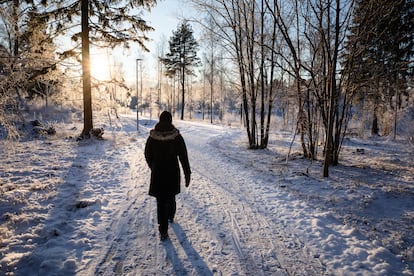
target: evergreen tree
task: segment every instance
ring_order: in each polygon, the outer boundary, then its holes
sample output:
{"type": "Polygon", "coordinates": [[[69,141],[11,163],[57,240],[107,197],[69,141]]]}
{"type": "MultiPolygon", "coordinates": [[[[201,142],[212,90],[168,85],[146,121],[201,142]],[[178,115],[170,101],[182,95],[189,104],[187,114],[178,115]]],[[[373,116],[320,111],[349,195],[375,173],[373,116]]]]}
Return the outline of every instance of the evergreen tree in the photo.
{"type": "Polygon", "coordinates": [[[51,89],[52,87],[56,88],[61,77],[56,72],[56,66],[58,62],[55,56],[56,50],[53,40],[47,30],[47,22],[41,17],[36,16],[36,8],[34,7],[29,10],[25,23],[26,28],[22,35],[20,45],[22,59],[25,60],[25,68],[27,84],[26,87],[28,95],[28,99],[33,99],[37,94],[46,99],[46,104],[50,92],[56,92],[57,89],[51,89]]]}
{"type": "MultiPolygon", "coordinates": [[[[128,47],[131,42],[139,44],[144,50],[148,50],[144,44],[148,39],[145,34],[148,31],[154,30],[140,16],[138,8],[145,8],[149,9],[156,4],[156,0],[138,0],[124,1],[114,0],[110,1],[88,0],[76,0],[56,1],[41,1],[47,7],[47,11],[39,12],[39,16],[44,16],[49,20],[54,22],[53,27],[56,33],[67,33],[68,30],[73,30],[71,23],[81,21],[81,31],[73,34],[70,38],[75,42],[81,40],[82,54],[83,102],[84,100],[84,128],[80,137],[89,137],[91,131],[93,127],[92,114],[91,84],[89,51],[90,43],[111,48],[120,45],[128,47]]],[[[63,53],[63,56],[77,56],[78,54],[74,48],[63,53]]]]}
{"type": "Polygon", "coordinates": [[[367,99],[373,106],[373,113],[372,134],[378,134],[378,117],[380,113],[384,113],[384,109],[380,112],[379,108],[385,108],[390,104],[393,97],[396,99],[406,90],[407,78],[413,75],[412,60],[414,48],[414,30],[413,21],[409,19],[414,17],[414,4],[412,0],[395,0],[391,1],[385,0],[373,0],[367,1],[359,0],[353,18],[353,28],[347,44],[346,67],[350,80],[355,86],[359,88],[359,97],[367,99]]]}
{"type": "Polygon", "coordinates": [[[56,74],[56,61],[54,44],[50,35],[45,21],[36,15],[36,5],[33,1],[11,0],[0,0],[0,116],[0,125],[4,126],[8,137],[18,137],[19,133],[15,126],[18,121],[25,120],[21,113],[21,107],[36,95],[40,95],[47,100],[48,92],[57,91],[55,87],[59,78],[56,74]]]}
{"type": "Polygon", "coordinates": [[[189,74],[194,74],[194,67],[200,65],[200,60],[197,55],[198,44],[193,35],[193,31],[191,26],[188,22],[184,21],[179,26],[175,32],[174,30],[169,42],[169,52],[167,53],[165,58],[160,58],[165,66],[165,74],[171,77],[177,75],[179,76],[181,85],[181,119],[184,120],[185,96],[185,76],[189,74]]]}

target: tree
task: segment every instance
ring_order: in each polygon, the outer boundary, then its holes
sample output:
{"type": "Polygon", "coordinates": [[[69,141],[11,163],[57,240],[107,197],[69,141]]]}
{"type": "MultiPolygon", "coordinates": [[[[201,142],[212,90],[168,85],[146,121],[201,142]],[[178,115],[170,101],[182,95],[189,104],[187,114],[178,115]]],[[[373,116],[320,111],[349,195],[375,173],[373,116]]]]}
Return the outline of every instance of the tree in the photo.
{"type": "Polygon", "coordinates": [[[194,74],[194,67],[200,65],[200,60],[197,55],[198,44],[193,35],[193,31],[191,25],[187,21],[183,21],[173,33],[169,41],[169,51],[164,59],[162,57],[162,61],[165,66],[165,74],[170,77],[177,75],[179,76],[181,87],[181,120],[184,120],[185,97],[185,77],[189,74],[194,74]]]}
{"type": "MultiPolygon", "coordinates": [[[[81,19],[81,32],[75,32],[70,38],[76,42],[81,38],[83,92],[84,110],[84,127],[80,137],[86,138],[90,136],[90,132],[93,128],[90,66],[89,51],[90,43],[100,46],[113,48],[119,45],[128,47],[131,42],[136,43],[145,50],[149,50],[145,47],[144,42],[149,39],[145,35],[146,32],[153,30],[141,17],[137,12],[136,8],[144,8],[149,9],[156,4],[156,0],[136,0],[124,2],[122,1],[76,0],[78,1],[57,1],[49,4],[47,10],[39,12],[39,16],[44,16],[49,20],[54,19],[53,28],[56,33],[65,34],[72,27],[68,24],[81,19]]],[[[79,55],[74,48],[62,53],[62,56],[68,57],[79,55]]]]}
{"type": "MultiPolygon", "coordinates": [[[[207,18],[207,23],[211,28],[206,29],[203,35],[206,52],[203,55],[203,63],[205,66],[203,73],[203,81],[207,80],[209,85],[210,91],[209,103],[210,119],[210,123],[213,123],[214,105],[215,79],[217,78],[218,70],[218,63],[219,63],[217,55],[217,49],[218,43],[217,38],[211,30],[214,28],[213,24],[213,20],[211,17],[207,18]]],[[[204,98],[203,96],[203,120],[204,118],[204,98]]]]}
{"type": "Polygon", "coordinates": [[[47,31],[47,25],[43,18],[37,16],[35,3],[32,1],[14,1],[1,0],[0,5],[0,45],[1,51],[0,56],[1,78],[0,85],[1,109],[5,111],[0,117],[0,124],[6,127],[8,136],[17,137],[19,132],[13,127],[18,120],[25,120],[21,113],[21,107],[36,96],[40,96],[46,99],[46,106],[49,94],[57,91],[58,77],[56,68],[57,60],[55,56],[55,50],[51,35],[47,31]]]}
{"type": "Polygon", "coordinates": [[[350,82],[359,89],[358,100],[364,99],[369,103],[372,114],[372,134],[379,135],[379,118],[390,109],[394,111],[394,136],[396,133],[397,111],[401,103],[401,95],[405,94],[409,77],[413,75],[412,58],[414,54],[414,22],[409,19],[414,17],[414,6],[413,1],[398,0],[390,1],[357,1],[355,12],[353,16],[353,23],[347,45],[345,57],[347,64],[346,72],[350,75],[350,82]],[[360,50],[354,55],[354,47],[360,50]]]}
{"type": "MultiPolygon", "coordinates": [[[[278,61],[278,66],[292,77],[294,81],[293,88],[294,86],[297,110],[297,130],[300,136],[302,149],[305,158],[316,159],[315,146],[315,140],[313,136],[314,126],[312,119],[313,117],[313,107],[311,99],[310,89],[306,88],[306,83],[304,71],[304,60],[306,60],[304,54],[304,42],[302,41],[304,36],[302,32],[307,33],[301,15],[306,18],[311,15],[304,13],[300,10],[300,3],[306,4],[306,1],[300,2],[298,0],[292,1],[292,5],[285,5],[277,1],[273,1],[265,0],[266,5],[272,17],[274,24],[283,40],[282,45],[285,47],[274,49],[274,55],[279,56],[282,61],[278,61]]],[[[315,9],[306,9],[307,13],[315,9]]],[[[314,50],[314,54],[318,53],[314,50]]]]}
{"type": "Polygon", "coordinates": [[[337,164],[342,141],[345,134],[346,124],[349,117],[349,89],[345,84],[343,74],[340,69],[340,58],[342,53],[344,37],[348,31],[350,14],[353,6],[353,0],[312,0],[300,1],[296,0],[290,5],[282,5],[278,2],[265,1],[279,30],[282,34],[290,53],[290,57],[280,52],[291,70],[287,70],[295,80],[297,93],[298,125],[304,155],[309,158],[316,158],[316,148],[318,113],[321,119],[325,132],[323,176],[329,176],[328,167],[337,164]]]}
{"type": "Polygon", "coordinates": [[[277,79],[284,74],[276,71],[280,68],[276,66],[278,58],[274,51],[279,45],[280,37],[275,26],[273,17],[269,14],[270,10],[264,0],[246,1],[237,1],[213,0],[209,1],[197,0],[191,0],[198,6],[201,11],[207,10],[208,16],[204,21],[197,20],[205,29],[214,34],[219,44],[226,53],[225,59],[233,62],[225,64],[227,68],[236,69],[238,80],[233,80],[232,86],[237,88],[240,92],[242,113],[250,149],[261,149],[266,148],[269,140],[270,124],[274,102],[277,79]]]}
{"type": "Polygon", "coordinates": [[[255,36],[255,11],[256,4],[252,1],[234,1],[214,0],[212,1],[192,0],[202,10],[208,10],[209,16],[207,19],[207,23],[199,22],[201,24],[221,40],[221,46],[227,51],[233,62],[239,77],[238,84],[242,101],[242,114],[244,114],[244,123],[248,138],[249,148],[257,148],[256,125],[256,102],[257,96],[255,56],[256,49],[255,36]]]}
{"type": "Polygon", "coordinates": [[[27,97],[29,100],[39,96],[45,99],[45,105],[48,106],[49,95],[50,96],[58,91],[61,77],[59,70],[57,68],[58,61],[55,56],[56,50],[52,37],[47,32],[47,22],[44,21],[44,18],[36,16],[36,8],[34,7],[29,10],[27,18],[25,22],[26,27],[20,39],[20,57],[27,62],[25,62],[25,69],[27,78],[26,89],[28,94],[27,97]]]}
{"type": "Polygon", "coordinates": [[[352,90],[344,80],[344,75],[340,66],[341,57],[343,54],[343,46],[346,35],[349,32],[351,13],[353,9],[353,0],[307,1],[307,10],[313,11],[305,19],[307,23],[307,31],[305,35],[311,56],[308,62],[302,65],[310,76],[310,88],[315,104],[317,105],[324,129],[324,144],[323,153],[324,160],[322,173],[324,177],[329,177],[329,166],[338,164],[339,156],[343,139],[345,135],[347,123],[349,118],[350,102],[352,95],[352,90]]]}

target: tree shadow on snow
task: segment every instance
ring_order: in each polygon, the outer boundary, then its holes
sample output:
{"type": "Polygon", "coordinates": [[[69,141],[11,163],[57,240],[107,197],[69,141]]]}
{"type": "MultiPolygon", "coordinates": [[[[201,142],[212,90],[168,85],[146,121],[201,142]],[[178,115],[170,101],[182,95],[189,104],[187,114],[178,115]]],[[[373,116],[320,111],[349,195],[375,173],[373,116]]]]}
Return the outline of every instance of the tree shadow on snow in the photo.
{"type": "MultiPolygon", "coordinates": [[[[176,236],[179,243],[182,247],[190,262],[195,272],[199,275],[213,275],[212,271],[211,271],[207,265],[196,250],[192,246],[187,237],[184,231],[180,225],[176,223],[173,223],[170,225],[176,236]]],[[[168,258],[170,259],[173,265],[174,271],[176,275],[187,275],[189,274],[183,264],[179,259],[177,252],[172,243],[171,240],[169,240],[163,243],[166,250],[168,258]]]]}
{"type": "Polygon", "coordinates": [[[17,275],[76,275],[79,269],[77,264],[81,262],[85,252],[91,249],[90,241],[86,235],[87,227],[85,226],[85,231],[79,231],[82,227],[82,223],[83,219],[92,217],[95,222],[101,219],[91,215],[95,210],[99,210],[101,203],[94,195],[94,191],[90,189],[85,191],[88,187],[87,183],[96,181],[88,168],[89,163],[100,162],[101,158],[107,154],[104,146],[104,142],[100,141],[91,140],[74,145],[75,149],[75,156],[66,162],[72,162],[67,173],[64,178],[64,182],[59,184],[55,196],[49,204],[52,206],[48,215],[43,222],[43,227],[40,231],[37,237],[33,238],[33,251],[25,253],[15,266],[14,271],[17,275]]]}

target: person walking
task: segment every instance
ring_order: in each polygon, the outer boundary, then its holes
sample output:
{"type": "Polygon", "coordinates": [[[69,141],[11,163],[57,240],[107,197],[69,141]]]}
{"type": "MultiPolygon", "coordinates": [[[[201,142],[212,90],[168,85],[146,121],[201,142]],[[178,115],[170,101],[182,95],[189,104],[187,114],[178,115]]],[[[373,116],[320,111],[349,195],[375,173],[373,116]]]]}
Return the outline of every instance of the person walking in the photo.
{"type": "Polygon", "coordinates": [[[180,173],[179,160],[185,176],[185,186],[189,187],[191,172],[186,145],[184,140],[178,129],[172,123],[172,115],[169,111],[164,111],[160,114],[159,121],[151,131],[145,145],[145,159],[151,171],[151,175],[149,191],[149,195],[155,197],[157,201],[157,214],[158,228],[160,235],[160,239],[164,240],[168,238],[168,222],[173,222],[176,211],[176,201],[175,196],[180,193],[180,173]]]}

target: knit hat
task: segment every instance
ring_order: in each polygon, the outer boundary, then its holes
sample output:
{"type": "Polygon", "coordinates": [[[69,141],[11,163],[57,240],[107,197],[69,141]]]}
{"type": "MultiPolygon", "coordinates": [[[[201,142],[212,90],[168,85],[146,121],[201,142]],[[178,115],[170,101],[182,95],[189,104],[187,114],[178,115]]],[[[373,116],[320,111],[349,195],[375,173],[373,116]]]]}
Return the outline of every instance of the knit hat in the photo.
{"type": "Polygon", "coordinates": [[[172,117],[171,113],[167,111],[163,111],[160,115],[159,120],[161,122],[172,123],[172,117]]]}

